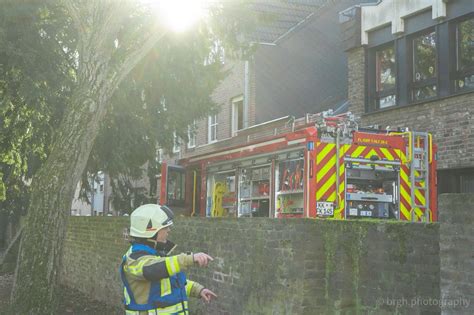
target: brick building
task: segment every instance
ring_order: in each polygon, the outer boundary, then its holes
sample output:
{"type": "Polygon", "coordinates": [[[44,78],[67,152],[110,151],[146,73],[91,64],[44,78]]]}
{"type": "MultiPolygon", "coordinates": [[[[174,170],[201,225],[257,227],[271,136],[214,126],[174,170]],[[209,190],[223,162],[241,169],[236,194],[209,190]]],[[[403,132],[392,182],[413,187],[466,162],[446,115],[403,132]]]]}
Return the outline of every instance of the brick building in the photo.
{"type": "Polygon", "coordinates": [[[384,0],[372,5],[362,5],[350,7],[340,13],[344,44],[348,59],[348,90],[349,110],[360,115],[363,125],[379,125],[383,127],[408,127],[413,130],[431,132],[438,147],[438,192],[474,192],[474,24],[474,6],[471,0],[446,1],[442,0],[416,0],[410,1],[384,0]]]}
{"type": "MultiPolygon", "coordinates": [[[[225,61],[230,74],[214,92],[213,98],[220,107],[220,112],[196,123],[196,134],[190,134],[188,143],[179,143],[162,159],[169,165],[179,165],[186,161],[199,159],[206,155],[241,146],[259,139],[284,132],[309,122],[305,118],[307,113],[316,113],[328,109],[347,109],[347,57],[345,53],[339,25],[339,12],[347,7],[362,2],[353,0],[325,1],[290,1],[274,2],[256,5],[255,9],[275,14],[276,20],[271,26],[262,26],[256,31],[254,40],[258,43],[256,51],[250,59],[242,61],[225,61]]],[[[235,167],[227,164],[228,170],[216,169],[213,164],[184,172],[179,175],[177,169],[163,176],[171,177],[173,194],[165,193],[168,197],[165,202],[173,207],[176,212],[181,204],[185,214],[191,207],[209,215],[213,186],[223,176],[233,183],[237,180],[235,167]],[[208,201],[189,196],[192,189],[197,197],[201,189],[207,191],[208,201]]],[[[162,189],[160,176],[157,186],[157,197],[162,189]]],[[[268,160],[265,158],[254,163],[262,163],[262,171],[268,160]]],[[[264,208],[275,208],[270,199],[264,208]]],[[[295,159],[299,157],[300,151],[289,154],[295,159]]]]}
{"type": "Polygon", "coordinates": [[[256,31],[253,40],[258,43],[255,54],[248,60],[236,61],[226,60],[225,66],[231,73],[213,93],[213,99],[220,107],[220,112],[196,123],[196,134],[189,134],[190,142],[175,146],[163,159],[174,164],[180,159],[212,151],[223,145],[228,145],[240,130],[288,116],[301,117],[308,113],[315,113],[328,109],[342,108],[347,102],[347,57],[344,52],[337,12],[362,1],[350,0],[298,0],[296,1],[279,1],[256,4],[255,10],[273,14],[276,20],[271,24],[259,27],[256,31]],[[223,139],[226,144],[220,143],[223,139]]]}

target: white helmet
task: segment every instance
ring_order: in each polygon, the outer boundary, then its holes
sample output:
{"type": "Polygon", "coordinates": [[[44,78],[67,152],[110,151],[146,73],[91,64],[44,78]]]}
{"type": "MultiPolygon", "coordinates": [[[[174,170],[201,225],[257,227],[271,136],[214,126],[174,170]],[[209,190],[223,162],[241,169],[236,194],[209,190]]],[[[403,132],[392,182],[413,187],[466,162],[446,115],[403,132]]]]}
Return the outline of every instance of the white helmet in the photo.
{"type": "Polygon", "coordinates": [[[130,236],[134,237],[145,238],[152,238],[160,229],[164,228],[173,224],[173,220],[174,216],[172,210],[165,206],[160,206],[156,204],[146,204],[139,207],[132,212],[130,220],[130,236]]]}

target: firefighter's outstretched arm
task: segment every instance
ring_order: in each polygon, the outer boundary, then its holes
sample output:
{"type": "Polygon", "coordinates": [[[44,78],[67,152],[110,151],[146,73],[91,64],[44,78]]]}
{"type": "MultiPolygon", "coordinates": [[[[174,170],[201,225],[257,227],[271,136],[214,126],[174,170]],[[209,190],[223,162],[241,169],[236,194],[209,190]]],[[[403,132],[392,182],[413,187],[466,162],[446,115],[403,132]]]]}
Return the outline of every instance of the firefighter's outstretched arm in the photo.
{"type": "Polygon", "coordinates": [[[186,288],[186,292],[189,297],[201,298],[202,299],[207,303],[216,298],[217,298],[217,296],[214,292],[209,289],[206,288],[200,284],[194,281],[188,280],[187,279],[186,288]]]}
{"type": "Polygon", "coordinates": [[[139,252],[137,252],[130,255],[128,263],[124,267],[125,273],[141,280],[145,279],[151,281],[158,281],[171,276],[194,265],[195,264],[201,267],[207,266],[209,262],[213,260],[210,256],[204,253],[188,254],[183,254],[185,253],[167,257],[161,257],[139,252]]]}

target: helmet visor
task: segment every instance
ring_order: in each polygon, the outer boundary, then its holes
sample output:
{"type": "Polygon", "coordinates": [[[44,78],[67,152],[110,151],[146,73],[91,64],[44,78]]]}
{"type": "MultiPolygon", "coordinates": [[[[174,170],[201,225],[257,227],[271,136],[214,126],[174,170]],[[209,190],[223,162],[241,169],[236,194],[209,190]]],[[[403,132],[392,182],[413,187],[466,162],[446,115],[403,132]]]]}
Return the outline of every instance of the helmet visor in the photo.
{"type": "Polygon", "coordinates": [[[174,214],[172,210],[166,206],[161,206],[161,209],[166,213],[167,217],[167,219],[166,220],[162,222],[162,226],[169,226],[173,224],[174,214]]]}

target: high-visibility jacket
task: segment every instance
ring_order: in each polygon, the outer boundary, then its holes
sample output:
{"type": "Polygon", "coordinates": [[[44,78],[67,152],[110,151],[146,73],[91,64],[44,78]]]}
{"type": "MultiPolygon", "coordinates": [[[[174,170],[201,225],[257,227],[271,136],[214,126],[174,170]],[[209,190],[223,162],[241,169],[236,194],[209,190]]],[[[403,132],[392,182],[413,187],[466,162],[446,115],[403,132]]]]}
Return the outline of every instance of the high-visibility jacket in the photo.
{"type": "Polygon", "coordinates": [[[181,254],[168,257],[162,256],[153,248],[144,244],[134,243],[123,257],[120,271],[122,280],[124,287],[124,302],[127,315],[156,314],[188,314],[188,296],[192,296],[199,297],[200,291],[204,288],[200,284],[186,279],[185,275],[181,270],[193,264],[192,254],[181,254]]]}

